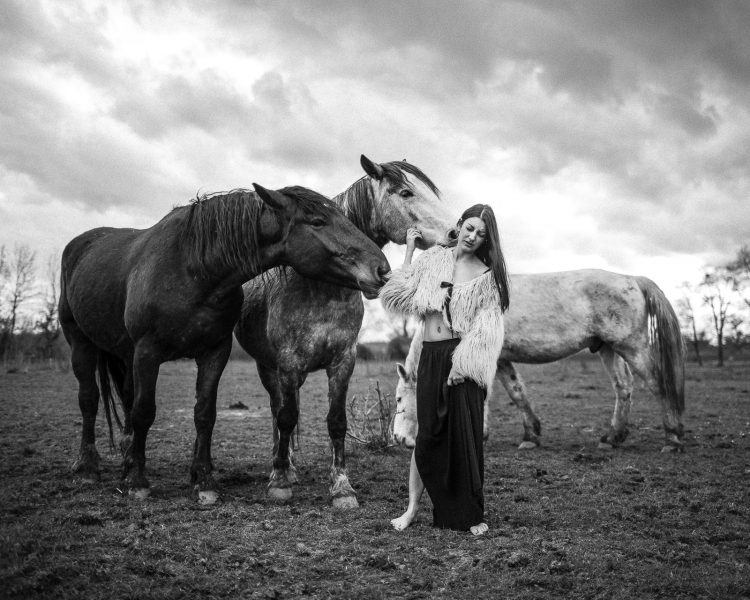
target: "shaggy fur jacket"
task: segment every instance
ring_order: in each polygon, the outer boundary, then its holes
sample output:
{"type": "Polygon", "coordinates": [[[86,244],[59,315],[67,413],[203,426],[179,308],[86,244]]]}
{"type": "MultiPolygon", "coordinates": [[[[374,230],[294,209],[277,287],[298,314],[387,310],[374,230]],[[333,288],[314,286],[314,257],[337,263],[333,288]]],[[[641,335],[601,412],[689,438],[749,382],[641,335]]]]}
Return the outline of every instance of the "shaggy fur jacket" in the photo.
{"type": "Polygon", "coordinates": [[[488,388],[494,378],[497,368],[497,362],[503,345],[504,333],[500,294],[491,271],[465,283],[454,285],[450,302],[450,324],[446,309],[447,288],[441,287],[441,283],[453,281],[454,262],[451,248],[436,246],[424,252],[412,265],[394,271],[390,279],[381,290],[379,296],[385,308],[392,313],[417,315],[422,318],[429,312],[441,312],[444,320],[461,339],[452,356],[453,367],[458,374],[475,381],[483,388],[488,388]]]}

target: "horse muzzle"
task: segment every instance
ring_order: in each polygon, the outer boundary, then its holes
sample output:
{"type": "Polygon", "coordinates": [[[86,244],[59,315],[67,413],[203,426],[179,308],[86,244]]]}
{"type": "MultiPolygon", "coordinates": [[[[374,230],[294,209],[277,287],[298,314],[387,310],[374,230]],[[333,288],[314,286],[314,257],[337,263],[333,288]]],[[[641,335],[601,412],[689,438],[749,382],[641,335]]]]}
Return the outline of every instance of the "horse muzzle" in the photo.
{"type": "Polygon", "coordinates": [[[398,446],[408,448],[415,448],[415,440],[408,436],[404,436],[394,433],[392,437],[394,441],[398,446]]]}
{"type": "Polygon", "coordinates": [[[455,246],[458,238],[458,230],[454,228],[450,228],[441,232],[437,231],[423,233],[423,237],[417,240],[417,247],[425,251],[436,244],[450,247],[455,246]]]}
{"type": "Polygon", "coordinates": [[[379,291],[385,284],[391,275],[390,265],[386,264],[387,265],[380,265],[374,274],[366,280],[358,279],[358,286],[365,297],[370,300],[378,298],[379,291]]]}

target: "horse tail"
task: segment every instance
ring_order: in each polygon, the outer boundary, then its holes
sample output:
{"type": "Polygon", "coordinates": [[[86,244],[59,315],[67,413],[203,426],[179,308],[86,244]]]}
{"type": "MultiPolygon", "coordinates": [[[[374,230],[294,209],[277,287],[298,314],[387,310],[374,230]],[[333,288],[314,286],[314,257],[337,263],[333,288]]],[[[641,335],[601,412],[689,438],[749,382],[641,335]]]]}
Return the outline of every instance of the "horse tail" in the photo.
{"type": "Polygon", "coordinates": [[[645,299],[647,313],[652,373],[655,377],[670,406],[680,415],[684,412],[684,368],[686,352],[679,321],[670,303],[660,288],[652,281],[645,277],[636,277],[637,283],[645,299]]]}
{"type": "Polygon", "coordinates": [[[99,349],[97,360],[97,371],[101,397],[109,430],[110,448],[115,449],[112,418],[113,415],[121,433],[123,430],[123,426],[117,411],[114,397],[116,393],[122,406],[126,373],[126,363],[114,355],[99,349]]]}

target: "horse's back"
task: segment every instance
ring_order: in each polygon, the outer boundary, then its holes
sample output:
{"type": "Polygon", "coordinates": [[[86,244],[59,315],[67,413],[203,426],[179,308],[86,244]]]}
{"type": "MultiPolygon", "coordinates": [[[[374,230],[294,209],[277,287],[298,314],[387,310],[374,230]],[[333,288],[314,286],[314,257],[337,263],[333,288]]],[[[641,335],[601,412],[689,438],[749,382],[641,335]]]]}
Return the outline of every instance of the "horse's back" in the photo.
{"type": "Polygon", "coordinates": [[[595,348],[598,343],[613,341],[624,336],[643,315],[643,298],[635,277],[594,269],[534,274],[511,274],[511,307],[505,314],[505,327],[506,337],[501,358],[515,362],[541,363],[555,361],[587,348],[595,348]]]}
{"type": "Polygon", "coordinates": [[[638,281],[639,277],[621,274],[602,270],[588,270],[584,290],[591,306],[593,323],[597,336],[603,341],[614,345],[628,343],[632,336],[641,336],[647,316],[644,296],[638,281]]]}
{"type": "Polygon", "coordinates": [[[111,242],[116,241],[118,246],[118,252],[123,244],[131,241],[139,230],[104,227],[100,227],[85,232],[75,237],[65,246],[62,256],[62,277],[69,277],[76,269],[82,260],[91,256],[95,257],[103,252],[111,242]]]}

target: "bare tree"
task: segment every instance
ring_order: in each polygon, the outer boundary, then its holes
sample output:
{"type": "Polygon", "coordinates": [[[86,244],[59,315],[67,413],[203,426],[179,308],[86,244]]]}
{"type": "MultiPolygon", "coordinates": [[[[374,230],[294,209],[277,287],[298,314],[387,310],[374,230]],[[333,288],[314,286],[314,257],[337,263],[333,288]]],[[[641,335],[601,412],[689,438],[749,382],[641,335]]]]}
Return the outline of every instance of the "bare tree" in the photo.
{"type": "Polygon", "coordinates": [[[730,272],[735,273],[743,274],[745,278],[750,279],[750,245],[744,245],[738,250],[737,255],[734,260],[727,264],[727,268],[730,272]]]}
{"type": "Polygon", "coordinates": [[[36,327],[40,334],[40,343],[42,354],[45,358],[52,358],[55,341],[59,338],[61,332],[58,317],[58,310],[60,274],[60,260],[58,254],[54,254],[49,257],[47,265],[47,277],[44,294],[42,318],[36,322],[36,327]]]}
{"type": "Polygon", "coordinates": [[[729,326],[729,332],[728,338],[735,350],[738,350],[747,344],[748,337],[744,329],[744,319],[736,314],[728,317],[727,323],[729,326]]]}
{"type": "Polygon", "coordinates": [[[7,332],[7,324],[9,323],[8,312],[5,301],[5,296],[6,290],[9,284],[10,274],[10,270],[8,264],[8,259],[5,245],[1,245],[0,248],[0,357],[4,356],[6,347],[9,339],[7,332]]]}
{"type": "Polygon", "coordinates": [[[0,291],[2,290],[6,282],[9,275],[7,261],[7,255],[5,245],[0,245],[0,291]]]}
{"type": "Polygon", "coordinates": [[[713,324],[718,346],[718,366],[724,367],[724,328],[726,324],[729,310],[731,306],[731,294],[733,290],[733,280],[725,268],[718,267],[707,270],[702,281],[699,286],[702,292],[702,302],[711,309],[713,324]]]}
{"type": "MultiPolygon", "coordinates": [[[[700,353],[700,342],[705,336],[703,331],[699,337],[696,322],[695,312],[689,295],[686,292],[677,302],[677,307],[680,318],[688,329],[691,330],[691,340],[699,365],[703,367],[703,362],[700,353]]],[[[694,293],[692,286],[686,282],[681,286],[688,292],[694,293]]]]}
{"type": "Polygon", "coordinates": [[[391,318],[391,325],[393,330],[397,337],[404,337],[402,338],[411,337],[409,331],[411,324],[411,319],[407,316],[398,316],[391,318]]]}
{"type": "Polygon", "coordinates": [[[362,326],[359,333],[359,341],[363,338],[367,339],[369,337],[370,339],[380,337],[380,332],[390,331],[390,319],[386,312],[383,308],[379,300],[368,300],[364,299],[364,316],[362,326]]]}
{"type": "Polygon", "coordinates": [[[744,245],[737,253],[736,257],[726,265],[726,269],[733,282],[735,291],[737,291],[747,308],[750,308],[750,246],[744,245]]]}
{"type": "Polygon", "coordinates": [[[367,336],[380,336],[390,339],[396,337],[411,338],[415,329],[415,322],[413,318],[401,316],[392,316],[388,314],[381,304],[379,300],[365,300],[364,304],[365,312],[362,326],[360,330],[359,338],[367,336]]]}
{"type": "Polygon", "coordinates": [[[4,295],[10,276],[10,272],[8,264],[8,259],[5,245],[0,245],[0,322],[4,319],[5,315],[4,302],[4,295]]]}
{"type": "Polygon", "coordinates": [[[15,246],[12,256],[7,261],[7,275],[4,293],[4,308],[2,316],[2,332],[0,332],[0,354],[6,357],[12,345],[13,338],[19,319],[19,309],[35,295],[35,268],[36,252],[32,251],[28,245],[23,244],[15,246]]]}

